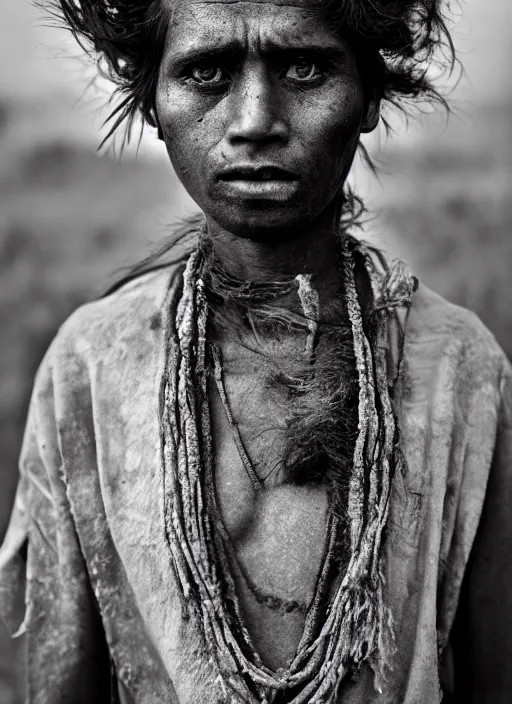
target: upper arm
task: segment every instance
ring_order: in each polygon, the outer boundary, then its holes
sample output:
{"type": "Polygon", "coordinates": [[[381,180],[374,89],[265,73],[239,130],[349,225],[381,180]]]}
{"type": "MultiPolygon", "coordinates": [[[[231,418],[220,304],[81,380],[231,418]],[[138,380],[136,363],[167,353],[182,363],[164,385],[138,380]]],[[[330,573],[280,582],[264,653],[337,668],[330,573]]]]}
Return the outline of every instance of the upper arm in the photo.
{"type": "Polygon", "coordinates": [[[467,704],[508,704],[512,699],[512,459],[512,376],[508,362],[501,386],[501,405],[496,445],[483,509],[477,533],[464,579],[452,641],[455,656],[457,701],[467,704]]]}
{"type": "Polygon", "coordinates": [[[23,614],[22,628],[27,632],[27,685],[28,701],[32,703],[59,704],[66,702],[109,701],[109,661],[99,615],[90,586],[61,474],[61,458],[55,421],[51,358],[49,353],[39,370],[32,397],[20,461],[20,477],[18,491],[10,526],[0,554],[0,605],[11,628],[18,628],[23,614]]]}

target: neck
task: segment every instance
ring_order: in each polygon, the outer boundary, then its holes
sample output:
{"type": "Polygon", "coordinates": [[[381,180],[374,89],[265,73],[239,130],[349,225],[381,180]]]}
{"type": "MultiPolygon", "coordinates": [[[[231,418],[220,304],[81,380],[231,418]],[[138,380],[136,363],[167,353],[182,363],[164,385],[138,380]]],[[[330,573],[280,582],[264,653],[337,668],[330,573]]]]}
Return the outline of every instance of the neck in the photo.
{"type": "Polygon", "coordinates": [[[257,241],[236,236],[221,228],[214,222],[208,219],[208,232],[215,256],[226,271],[234,277],[242,280],[261,283],[283,281],[293,278],[299,274],[311,274],[316,288],[326,304],[328,300],[339,293],[341,283],[339,259],[339,234],[336,227],[336,222],[333,217],[330,222],[324,219],[305,228],[292,239],[281,239],[277,237],[271,241],[257,241]]]}

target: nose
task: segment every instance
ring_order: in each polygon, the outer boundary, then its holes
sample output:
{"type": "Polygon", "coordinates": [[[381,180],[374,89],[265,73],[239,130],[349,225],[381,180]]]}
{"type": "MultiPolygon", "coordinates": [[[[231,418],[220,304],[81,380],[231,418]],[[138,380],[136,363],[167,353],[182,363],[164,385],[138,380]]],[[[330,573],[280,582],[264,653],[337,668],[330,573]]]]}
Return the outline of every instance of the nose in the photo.
{"type": "Polygon", "coordinates": [[[229,118],[227,132],[228,142],[233,146],[244,143],[263,144],[278,142],[286,142],[288,137],[288,124],[281,113],[279,101],[270,79],[263,69],[248,70],[240,79],[229,97],[229,118]]]}

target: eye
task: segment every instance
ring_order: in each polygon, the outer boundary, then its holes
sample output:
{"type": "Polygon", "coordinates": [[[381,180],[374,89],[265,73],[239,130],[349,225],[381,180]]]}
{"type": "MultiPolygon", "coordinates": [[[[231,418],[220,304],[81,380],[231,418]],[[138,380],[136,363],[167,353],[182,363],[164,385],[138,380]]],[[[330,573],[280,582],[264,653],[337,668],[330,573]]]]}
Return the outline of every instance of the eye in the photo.
{"type": "Polygon", "coordinates": [[[190,75],[194,82],[201,85],[214,85],[223,81],[225,77],[221,68],[217,66],[212,66],[205,65],[201,66],[197,66],[193,68],[190,75]]]}
{"type": "Polygon", "coordinates": [[[300,82],[305,82],[314,80],[318,78],[322,75],[316,63],[313,62],[306,59],[300,59],[290,65],[286,73],[286,78],[300,82]]]}

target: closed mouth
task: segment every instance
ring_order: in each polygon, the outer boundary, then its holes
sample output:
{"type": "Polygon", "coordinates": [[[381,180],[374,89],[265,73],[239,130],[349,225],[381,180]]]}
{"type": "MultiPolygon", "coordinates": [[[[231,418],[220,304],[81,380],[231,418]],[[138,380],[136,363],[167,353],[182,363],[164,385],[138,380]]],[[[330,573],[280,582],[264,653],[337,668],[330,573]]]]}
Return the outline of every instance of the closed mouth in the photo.
{"type": "Polygon", "coordinates": [[[278,181],[297,181],[298,177],[294,174],[282,168],[271,165],[256,166],[252,165],[232,167],[219,173],[218,179],[225,181],[248,181],[255,182],[278,181]]]}

